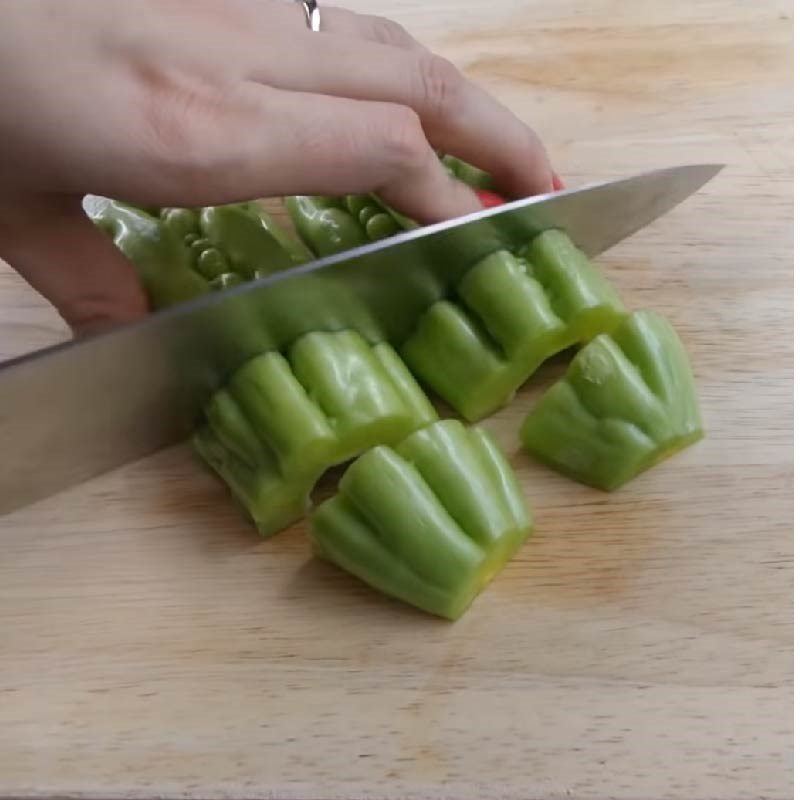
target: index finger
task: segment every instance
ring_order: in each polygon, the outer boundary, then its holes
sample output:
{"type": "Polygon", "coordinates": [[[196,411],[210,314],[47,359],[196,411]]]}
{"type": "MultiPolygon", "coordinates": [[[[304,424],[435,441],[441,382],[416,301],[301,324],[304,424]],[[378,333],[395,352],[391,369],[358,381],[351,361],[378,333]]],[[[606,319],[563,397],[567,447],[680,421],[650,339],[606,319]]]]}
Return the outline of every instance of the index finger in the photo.
{"type": "Polygon", "coordinates": [[[431,146],[457,156],[490,173],[503,193],[510,198],[553,191],[553,173],[545,148],[536,133],[508,108],[475,83],[469,80],[449,61],[422,48],[395,46],[368,39],[358,40],[333,30],[317,32],[308,31],[296,15],[296,33],[283,39],[267,51],[258,37],[251,52],[252,72],[248,77],[284,89],[405,105],[416,111],[431,146]]]}

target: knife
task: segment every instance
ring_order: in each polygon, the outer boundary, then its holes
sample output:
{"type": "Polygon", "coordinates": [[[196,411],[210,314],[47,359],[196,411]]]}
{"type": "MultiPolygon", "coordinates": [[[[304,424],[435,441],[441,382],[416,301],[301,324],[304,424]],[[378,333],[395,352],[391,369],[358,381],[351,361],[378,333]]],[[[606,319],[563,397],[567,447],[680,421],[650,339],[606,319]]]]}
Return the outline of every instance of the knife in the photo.
{"type": "Polygon", "coordinates": [[[666,213],[712,179],[723,166],[707,164],[674,167],[551,194],[535,196],[410,231],[151,314],[144,319],[98,335],[57,345],[0,364],[0,439],[4,453],[0,470],[0,515],[43,498],[143,456],[188,436],[208,396],[245,360],[267,350],[284,348],[300,335],[313,330],[356,329],[370,341],[383,340],[398,344],[410,333],[418,316],[432,303],[447,293],[474,262],[499,249],[517,250],[545,228],[561,228],[592,258],[666,213]]]}

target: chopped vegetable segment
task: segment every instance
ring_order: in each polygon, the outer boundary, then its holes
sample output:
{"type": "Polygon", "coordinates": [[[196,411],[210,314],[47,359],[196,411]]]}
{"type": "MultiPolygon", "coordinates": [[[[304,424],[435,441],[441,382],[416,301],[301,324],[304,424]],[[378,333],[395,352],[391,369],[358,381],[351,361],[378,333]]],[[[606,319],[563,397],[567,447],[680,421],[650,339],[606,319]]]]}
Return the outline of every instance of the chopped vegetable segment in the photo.
{"type": "MultiPolygon", "coordinates": [[[[341,197],[321,196],[291,196],[285,198],[285,205],[301,238],[317,256],[322,257],[334,254],[394,235],[402,231],[417,227],[417,223],[393,209],[374,193],[341,197]]],[[[440,162],[450,174],[477,190],[482,203],[487,206],[503,204],[504,200],[492,192],[493,180],[489,174],[451,155],[443,155],[440,162]]]]}
{"type": "MultiPolygon", "coordinates": [[[[396,373],[389,374],[372,348],[359,334],[352,331],[334,333],[310,333],[299,339],[290,352],[293,371],[313,402],[319,406],[327,418],[337,439],[337,463],[349,459],[376,443],[392,444],[419,426],[415,408],[404,403],[403,392],[408,392],[409,374],[403,382],[403,389],[399,391],[394,382],[396,373]]],[[[414,381],[417,394],[423,394],[414,381]]]]}
{"type": "Polygon", "coordinates": [[[306,505],[308,494],[325,470],[353,458],[365,450],[379,444],[392,444],[437,418],[434,409],[396,353],[385,342],[372,346],[353,330],[328,333],[309,333],[297,340],[287,354],[268,352],[248,361],[233,374],[226,388],[216,393],[206,408],[206,424],[195,440],[198,451],[231,487],[265,536],[285,528],[287,515],[296,522],[306,505]],[[268,500],[275,497],[276,515],[270,517],[268,500]]]}
{"type": "Polygon", "coordinates": [[[623,304],[614,290],[599,269],[595,268],[583,252],[560,230],[552,229],[544,232],[534,239],[524,251],[523,256],[530,269],[531,276],[541,284],[550,299],[554,310],[571,328],[571,337],[575,343],[588,341],[599,332],[604,332],[618,323],[624,312],[623,304]]]}
{"type": "Polygon", "coordinates": [[[183,241],[183,237],[156,217],[126,204],[98,197],[88,197],[84,202],[87,213],[94,223],[111,237],[116,245],[135,267],[152,307],[158,308],[186,301],[207,293],[210,289],[207,280],[194,269],[192,254],[183,241]]]}
{"type": "Polygon", "coordinates": [[[413,372],[468,420],[475,422],[508,403],[519,388],[546,359],[567,348],[613,328],[623,316],[623,305],[607,281],[562,231],[548,229],[527,245],[521,258],[504,250],[490,255],[471,268],[457,287],[455,299],[437,302],[421,318],[416,330],[400,350],[413,372]]]}
{"type": "Polygon", "coordinates": [[[682,342],[669,322],[653,312],[639,310],[626,318],[611,334],[598,336],[582,349],[572,362],[566,376],[547,391],[525,421],[520,435],[525,448],[538,458],[563,473],[586,484],[609,491],[618,488],[652,466],[702,438],[703,427],[690,364],[682,342]]]}
{"type": "Polygon", "coordinates": [[[152,307],[157,309],[185,301],[214,290],[222,290],[245,281],[309,261],[314,257],[300,242],[294,240],[254,203],[235,204],[198,209],[176,208],[155,209],[153,213],[113,200],[92,196],[85,198],[84,207],[93,222],[108,233],[137,270],[152,307]]]}
{"type": "Polygon", "coordinates": [[[490,435],[478,429],[469,429],[456,420],[445,420],[420,429],[392,449],[384,445],[371,449],[354,462],[342,477],[337,495],[321,504],[311,516],[311,536],[316,552],[380,591],[433,614],[452,619],[458,619],[533,531],[533,520],[511,468],[490,435]]]}
{"type": "MultiPolygon", "coordinates": [[[[434,615],[458,620],[533,532],[534,521],[511,466],[489,433],[454,420],[440,420],[417,378],[472,423],[503,407],[546,359],[575,345],[582,346],[563,379],[550,388],[526,418],[519,435],[526,450],[558,471],[588,485],[611,491],[704,436],[689,357],[671,323],[651,311],[627,312],[614,289],[564,231],[542,231],[519,251],[491,250],[503,246],[502,232],[487,242],[449,239],[448,256],[471,268],[417,319],[415,329],[397,351],[382,339],[389,329],[376,322],[347,285],[316,276],[330,316],[316,319],[321,331],[305,333],[280,353],[246,314],[237,316],[231,336],[248,342],[247,354],[261,353],[240,366],[210,399],[192,441],[198,454],[218,475],[263,536],[271,536],[301,519],[311,510],[310,491],[328,468],[353,460],[340,481],[338,493],[311,513],[310,534],[314,551],[377,590],[434,615]]],[[[375,194],[340,197],[297,196],[284,199],[300,240],[295,240],[254,202],[199,208],[141,208],[91,195],[83,202],[88,215],[135,265],[154,309],[164,307],[416,228],[417,223],[392,209],[375,194]]],[[[442,155],[443,169],[475,189],[484,208],[502,204],[491,176],[451,155],[442,155]]],[[[286,314],[298,313],[287,294],[286,314]]],[[[555,190],[563,189],[562,180],[553,174],[555,190]]]]}
{"type": "Polygon", "coordinates": [[[207,408],[207,423],[195,432],[193,443],[198,453],[225,482],[238,502],[264,536],[268,536],[290,525],[302,517],[309,507],[307,483],[287,479],[281,473],[272,451],[261,443],[253,427],[229,393],[223,390],[216,394],[207,408]]]}
{"type": "Polygon", "coordinates": [[[307,393],[295,374],[288,360],[279,352],[268,352],[249,361],[235,372],[229,384],[231,393],[249,419],[262,442],[272,450],[279,464],[281,472],[288,477],[304,477],[310,474],[315,479],[324,467],[335,462],[336,436],[325,413],[307,393]]]}

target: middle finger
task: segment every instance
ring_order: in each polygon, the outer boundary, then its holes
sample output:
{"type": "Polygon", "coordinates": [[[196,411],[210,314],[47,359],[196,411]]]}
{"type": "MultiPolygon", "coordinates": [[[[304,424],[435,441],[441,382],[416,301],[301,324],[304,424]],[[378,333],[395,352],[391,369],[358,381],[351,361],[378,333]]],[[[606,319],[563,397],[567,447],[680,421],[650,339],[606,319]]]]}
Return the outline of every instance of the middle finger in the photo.
{"type": "Polygon", "coordinates": [[[432,145],[462,158],[489,172],[508,196],[520,196],[553,190],[552,173],[544,148],[535,133],[509,110],[462,75],[455,67],[443,58],[423,51],[403,49],[365,40],[359,42],[332,34],[302,32],[293,37],[286,37],[267,52],[261,47],[254,53],[248,78],[280,89],[407,105],[416,112],[432,145]]]}

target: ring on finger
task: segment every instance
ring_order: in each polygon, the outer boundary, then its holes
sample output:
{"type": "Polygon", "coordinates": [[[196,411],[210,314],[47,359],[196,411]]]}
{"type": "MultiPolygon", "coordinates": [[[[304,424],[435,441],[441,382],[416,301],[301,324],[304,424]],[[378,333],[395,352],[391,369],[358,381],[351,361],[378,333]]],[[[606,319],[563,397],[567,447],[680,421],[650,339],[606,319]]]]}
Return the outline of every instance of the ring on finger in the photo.
{"type": "Polygon", "coordinates": [[[304,11],[308,28],[314,32],[319,32],[321,25],[321,14],[316,0],[295,0],[303,6],[304,11]]]}

